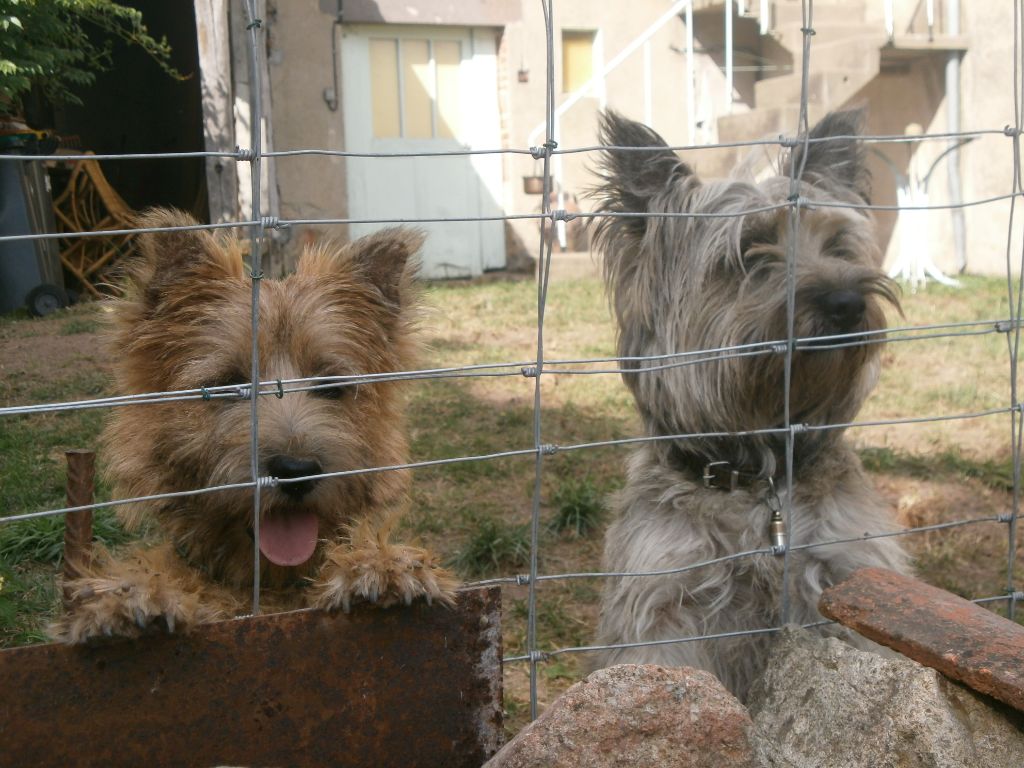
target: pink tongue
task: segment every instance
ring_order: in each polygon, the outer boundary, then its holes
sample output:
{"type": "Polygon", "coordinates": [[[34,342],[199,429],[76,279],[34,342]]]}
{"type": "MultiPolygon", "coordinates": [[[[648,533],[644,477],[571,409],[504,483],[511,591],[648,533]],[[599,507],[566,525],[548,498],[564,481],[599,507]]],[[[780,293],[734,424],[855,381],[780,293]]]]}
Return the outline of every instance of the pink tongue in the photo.
{"type": "Polygon", "coordinates": [[[316,547],[318,536],[318,519],[312,512],[295,512],[268,516],[260,521],[260,550],[267,559],[278,566],[294,566],[302,564],[311,557],[316,547]]]}

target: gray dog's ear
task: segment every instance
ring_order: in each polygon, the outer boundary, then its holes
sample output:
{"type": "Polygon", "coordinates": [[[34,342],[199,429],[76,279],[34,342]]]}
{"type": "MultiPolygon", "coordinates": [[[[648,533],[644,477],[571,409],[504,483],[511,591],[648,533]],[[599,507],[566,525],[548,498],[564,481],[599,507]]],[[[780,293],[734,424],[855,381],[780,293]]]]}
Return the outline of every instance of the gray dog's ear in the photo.
{"type": "MultiPolygon", "coordinates": [[[[693,176],[693,170],[669,149],[663,138],[645,125],[628,119],[613,111],[607,111],[600,117],[598,137],[600,145],[613,148],[603,150],[598,171],[603,183],[592,191],[599,202],[598,210],[602,212],[643,214],[650,211],[650,201],[680,179],[693,176]],[[633,148],[646,147],[651,149],[616,149],[615,147],[633,148]]],[[[642,236],[646,221],[640,216],[626,219],[625,228],[632,234],[642,236]]]]}
{"type": "MultiPolygon", "coordinates": [[[[860,139],[866,114],[862,108],[844,111],[828,113],[810,132],[809,138],[813,140],[830,139],[825,141],[815,141],[807,145],[803,178],[813,183],[820,180],[829,181],[853,192],[865,201],[870,200],[870,175],[867,169],[863,144],[860,139]]],[[[795,162],[797,169],[804,163],[804,146],[799,144],[789,157],[785,158],[781,170],[783,176],[791,173],[791,163],[795,162]]]]}

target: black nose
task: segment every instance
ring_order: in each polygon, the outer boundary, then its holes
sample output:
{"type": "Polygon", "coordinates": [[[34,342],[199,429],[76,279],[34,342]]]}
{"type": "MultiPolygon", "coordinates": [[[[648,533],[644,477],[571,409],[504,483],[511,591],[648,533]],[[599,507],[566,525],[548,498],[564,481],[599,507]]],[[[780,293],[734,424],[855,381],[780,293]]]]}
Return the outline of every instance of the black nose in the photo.
{"type": "MultiPolygon", "coordinates": [[[[290,456],[275,455],[268,460],[267,467],[270,475],[279,479],[288,479],[320,474],[323,468],[317,460],[295,458],[290,456]]],[[[318,481],[314,479],[291,483],[283,483],[278,486],[282,492],[292,498],[297,500],[302,498],[311,491],[318,481]]]]}
{"type": "Polygon", "coordinates": [[[836,290],[825,294],[820,298],[819,303],[822,311],[839,332],[851,331],[858,326],[864,315],[866,304],[864,298],[859,292],[851,290],[836,290]]]}

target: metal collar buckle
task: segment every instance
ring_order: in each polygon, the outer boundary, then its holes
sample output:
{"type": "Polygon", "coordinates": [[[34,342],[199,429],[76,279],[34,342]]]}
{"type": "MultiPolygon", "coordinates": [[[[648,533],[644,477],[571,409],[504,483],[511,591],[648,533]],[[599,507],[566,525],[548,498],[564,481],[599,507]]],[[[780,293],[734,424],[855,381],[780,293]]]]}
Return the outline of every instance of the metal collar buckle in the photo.
{"type": "Polygon", "coordinates": [[[726,490],[730,492],[736,491],[740,483],[740,472],[732,467],[731,463],[727,461],[715,461],[705,465],[702,477],[704,488],[726,490]]]}

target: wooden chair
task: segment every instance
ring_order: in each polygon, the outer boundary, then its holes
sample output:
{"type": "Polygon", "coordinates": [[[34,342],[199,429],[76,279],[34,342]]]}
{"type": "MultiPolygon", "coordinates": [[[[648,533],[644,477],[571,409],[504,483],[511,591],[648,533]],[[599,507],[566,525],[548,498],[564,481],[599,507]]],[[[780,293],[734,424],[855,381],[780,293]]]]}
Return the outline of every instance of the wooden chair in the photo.
{"type": "MultiPolygon", "coordinates": [[[[59,232],[92,232],[106,230],[132,229],[132,210],[111,185],[104,175],[98,161],[89,159],[76,162],[64,191],[52,202],[59,232]]],[[[83,291],[97,298],[103,296],[107,271],[118,259],[131,253],[134,247],[134,234],[119,234],[107,236],[61,239],[60,259],[64,267],[77,278],[83,291]]]]}

